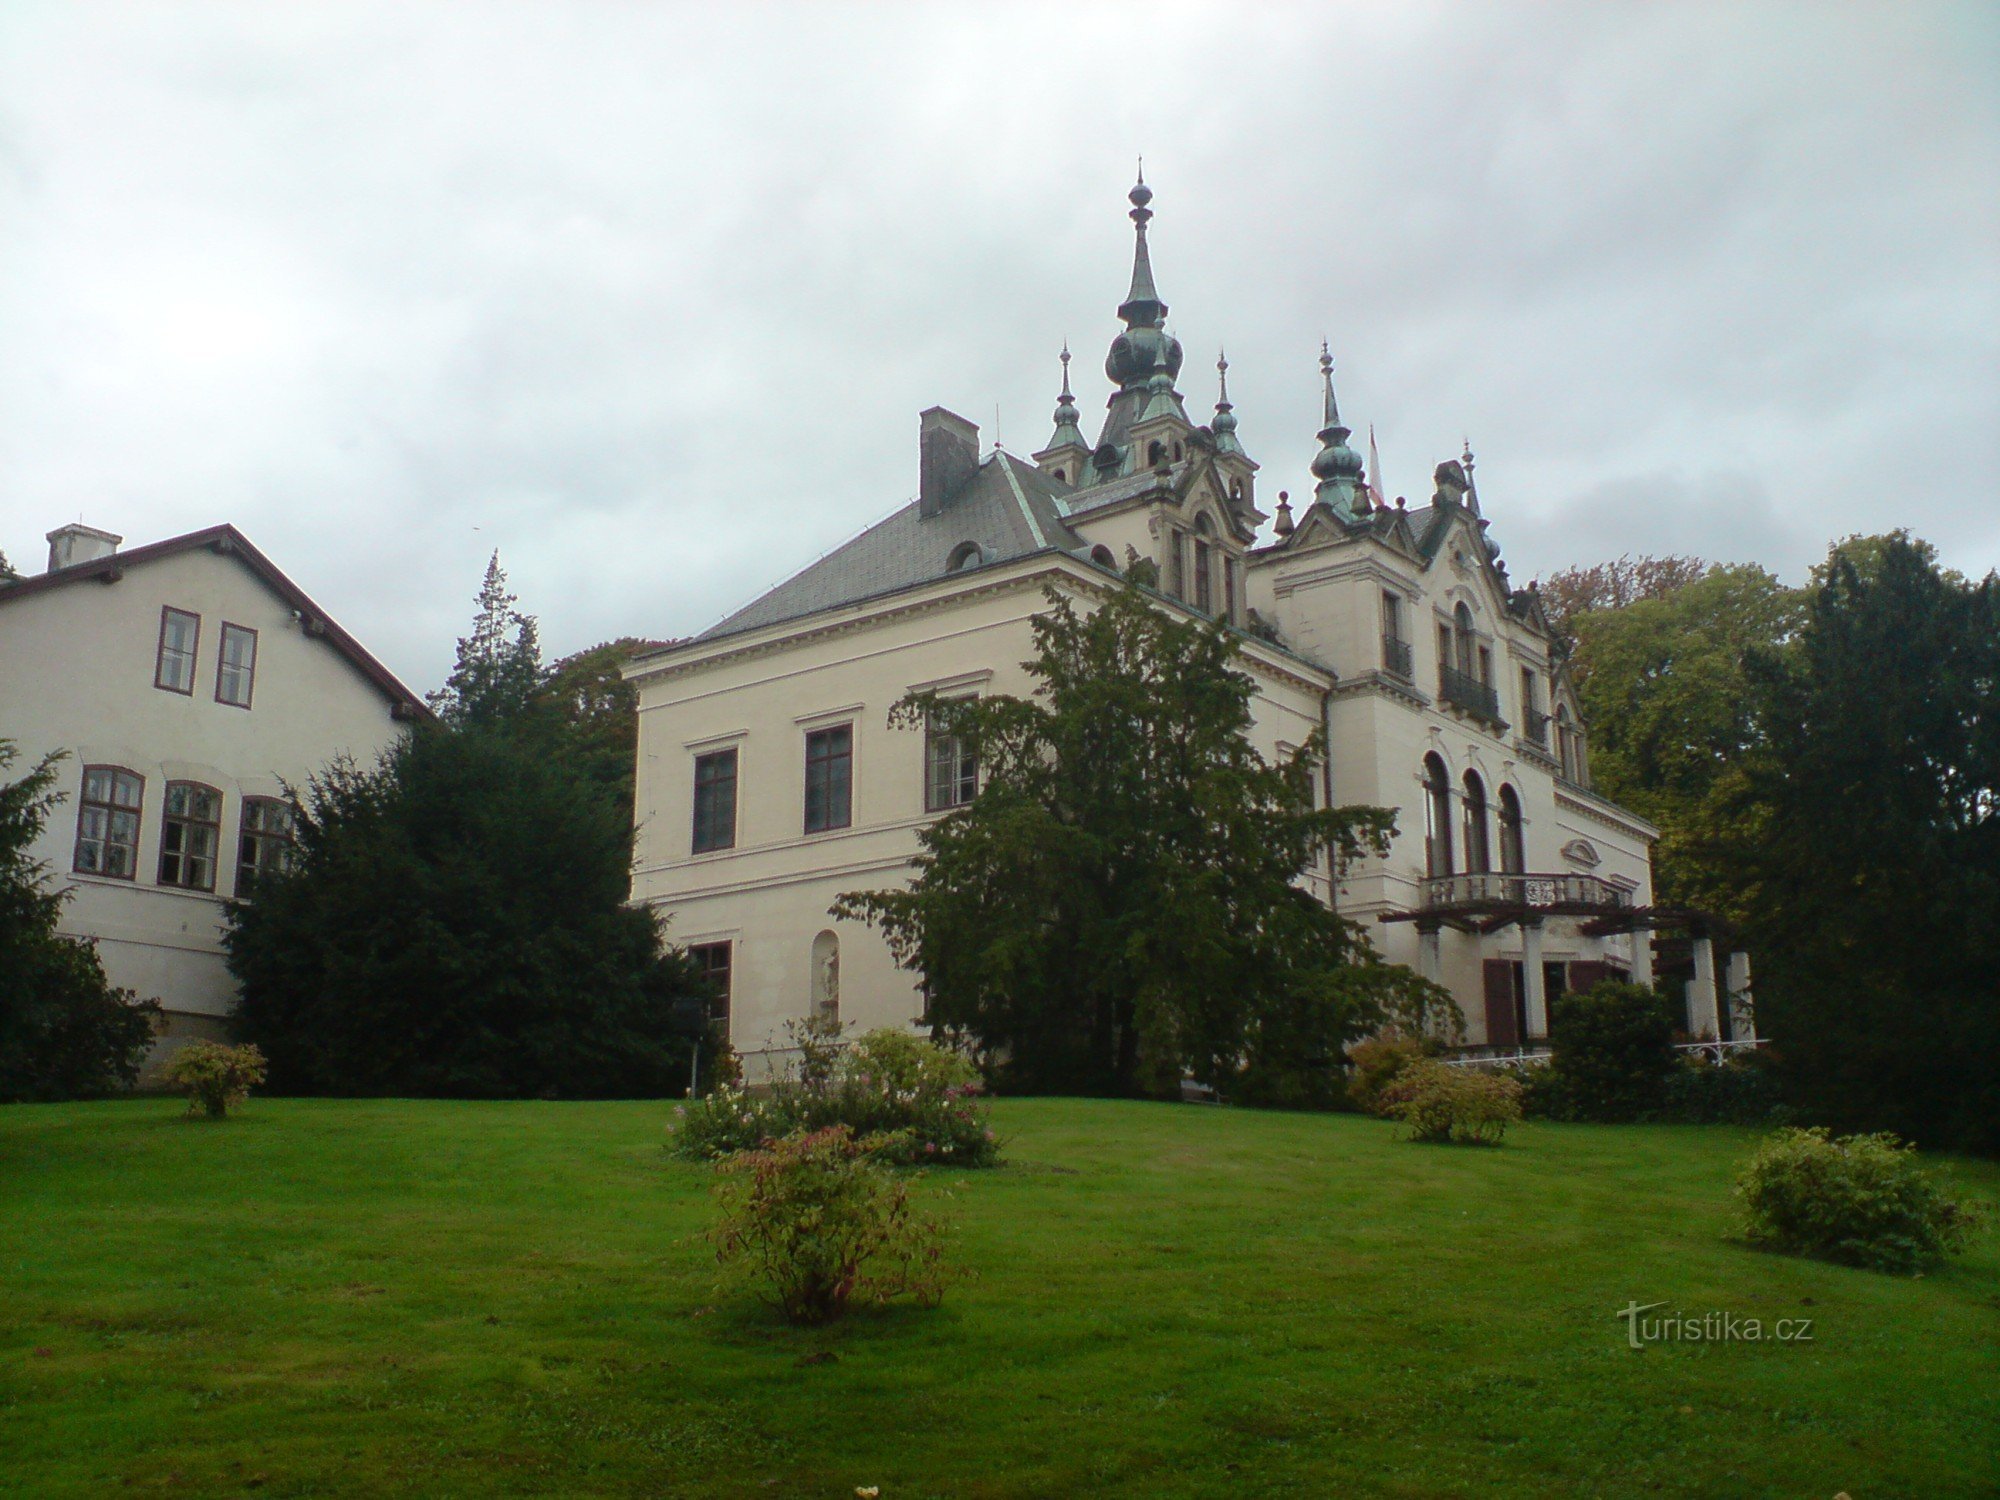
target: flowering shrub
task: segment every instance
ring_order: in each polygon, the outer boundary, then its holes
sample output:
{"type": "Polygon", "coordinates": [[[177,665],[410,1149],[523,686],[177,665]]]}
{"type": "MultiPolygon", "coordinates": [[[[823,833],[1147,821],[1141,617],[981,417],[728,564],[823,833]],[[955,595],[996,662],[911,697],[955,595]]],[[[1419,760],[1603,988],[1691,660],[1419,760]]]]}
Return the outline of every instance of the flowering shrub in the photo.
{"type": "Polygon", "coordinates": [[[242,1103],[251,1088],[265,1081],[266,1059],[255,1045],[228,1046],[201,1039],[184,1044],[163,1070],[166,1081],[188,1093],[188,1116],[201,1112],[217,1120],[242,1103]]]}
{"type": "Polygon", "coordinates": [[[1921,1166],[1915,1150],[1889,1133],[1832,1138],[1824,1128],[1782,1130],[1766,1140],[1741,1171],[1735,1190],[1743,1209],[1741,1235],[1749,1244],[1884,1271],[1909,1274],[1962,1249],[1984,1217],[1974,1206],[1952,1200],[1921,1166]]]}
{"type": "Polygon", "coordinates": [[[1346,1050],[1350,1068],[1346,1084],[1346,1098],[1353,1107],[1369,1114],[1388,1115],[1390,1111],[1382,1096],[1384,1091],[1404,1069],[1428,1055],[1427,1049],[1419,1039],[1395,1033],[1386,1033],[1356,1042],[1346,1050]]]}
{"type": "Polygon", "coordinates": [[[1511,1076],[1464,1067],[1453,1067],[1429,1058],[1406,1065],[1382,1090],[1380,1096],[1385,1112],[1402,1121],[1415,1141],[1468,1144],[1499,1144],[1508,1125],[1521,1119],[1521,1084],[1511,1076]]]}
{"type": "Polygon", "coordinates": [[[950,1278],[943,1260],[944,1224],[915,1211],[909,1180],[883,1170],[870,1146],[842,1124],[777,1139],[725,1161],[716,1191],[723,1215],[710,1232],[718,1263],[746,1278],[793,1323],[818,1324],[838,1317],[854,1297],[878,1303],[908,1293],[924,1307],[936,1307],[950,1278]]]}
{"type": "Polygon", "coordinates": [[[792,1133],[844,1125],[876,1159],[896,1164],[990,1165],[998,1158],[998,1141],[977,1098],[977,1074],[967,1059],[906,1033],[885,1029],[865,1034],[835,1054],[824,1053],[815,1039],[802,1067],[758,1093],[730,1085],[682,1109],[670,1146],[680,1155],[699,1160],[716,1160],[792,1133]]]}

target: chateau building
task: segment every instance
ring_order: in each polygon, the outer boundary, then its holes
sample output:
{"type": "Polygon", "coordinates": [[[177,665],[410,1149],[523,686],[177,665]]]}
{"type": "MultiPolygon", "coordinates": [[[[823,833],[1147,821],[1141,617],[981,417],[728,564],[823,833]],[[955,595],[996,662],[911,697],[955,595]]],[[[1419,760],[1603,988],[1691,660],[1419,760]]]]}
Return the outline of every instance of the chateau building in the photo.
{"type": "Polygon", "coordinates": [[[1288,756],[1323,731],[1322,797],[1398,809],[1398,834],[1388,856],[1305,877],[1316,894],[1368,927],[1381,953],[1442,982],[1461,1005],[1470,1046],[1509,1052],[1545,1038],[1550,993],[1616,972],[1651,982],[1654,927],[1690,928],[1694,960],[1686,1025],[1695,1036],[1742,1034],[1748,1011],[1722,1006],[1711,937],[1695,914],[1659,911],[1651,899],[1651,825],[1591,791],[1587,734],[1535,590],[1512,585],[1483,513],[1470,452],[1438,465],[1426,504],[1389,503],[1369,477],[1337,409],[1331,356],[1321,349],[1324,412],[1308,497],[1262,509],[1258,465],[1242,447],[1221,360],[1213,415],[1197,424],[1180,388],[1184,357],[1153,275],[1148,238],[1151,192],[1142,182],[1131,191],[1135,262],[1104,368],[1112,389],[1096,440],[1085,439],[1065,348],[1052,436],[1031,461],[981,447],[976,425],[938,407],[920,415],[917,499],[695,638],[635,658],[625,669],[640,695],[634,898],[662,908],[726,993],[730,1039],[747,1056],[782,1046],[782,1024],[817,1010],[863,1026],[910,1024],[923,1010],[917,976],[896,969],[879,934],[826,914],[837,894],[894,882],[908,870],[921,826],[977,795],[979,768],[949,739],[888,726],[889,707],[910,691],[1027,694],[1032,621],[1050,587],[1088,607],[1143,558],[1157,569],[1158,608],[1235,625],[1257,690],[1254,736],[1266,757],[1288,756]]]}
{"type": "Polygon", "coordinates": [[[292,832],[286,793],[341,754],[369,764],[414,720],[430,716],[421,702],[231,525],[220,525],[124,551],[116,534],[73,523],[51,532],[47,572],[0,585],[0,736],[17,743],[16,776],[51,751],[64,752],[55,788],[63,795],[32,851],[73,891],[60,923],[64,933],[93,940],[110,982],[163,1002],[166,1025],[149,1067],[188,1037],[223,1039],[237,993],[220,945],[227,901],[252,897],[258,876],[288,858],[292,832]]]}

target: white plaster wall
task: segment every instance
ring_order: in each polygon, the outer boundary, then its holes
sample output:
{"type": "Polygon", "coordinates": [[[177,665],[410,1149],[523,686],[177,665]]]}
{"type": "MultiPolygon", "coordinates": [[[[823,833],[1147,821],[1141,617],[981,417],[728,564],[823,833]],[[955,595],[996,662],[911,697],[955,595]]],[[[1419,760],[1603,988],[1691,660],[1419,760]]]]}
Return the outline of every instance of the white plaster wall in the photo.
{"type": "Polygon", "coordinates": [[[400,733],[386,696],[322,638],[308,636],[290,618],[290,608],[236,558],[198,550],[139,563],[113,584],[84,580],[0,604],[0,737],[17,741],[16,775],[53,749],[67,752],[56,783],[66,797],[47,822],[35,851],[75,893],[62,919],[65,932],[95,938],[109,978],[181,1016],[220,1017],[234,1004],[235,987],[223,963],[219,940],[224,901],[233,895],[243,797],[279,795],[286,780],[299,785],[338,754],[369,763],[400,733]],[[82,767],[115,764],[145,778],[135,880],[71,873],[82,767]],[[167,781],[203,781],[223,794],[215,892],[197,893],[156,885],[167,781]],[[186,696],[153,686],[162,607],[168,605],[200,615],[194,692],[186,696]],[[258,631],[252,706],[248,710],[215,701],[220,625],[225,621],[258,631]]]}

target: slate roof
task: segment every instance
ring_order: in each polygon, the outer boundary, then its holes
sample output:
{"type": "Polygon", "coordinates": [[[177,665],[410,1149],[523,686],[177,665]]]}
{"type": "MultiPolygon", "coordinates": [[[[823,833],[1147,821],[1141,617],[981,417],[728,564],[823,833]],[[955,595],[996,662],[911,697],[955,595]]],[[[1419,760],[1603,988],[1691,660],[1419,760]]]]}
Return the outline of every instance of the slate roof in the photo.
{"type": "Polygon", "coordinates": [[[978,544],[985,565],[1052,550],[1084,555],[1088,550],[1066,524],[1055,484],[1037,469],[1001,450],[983,460],[971,479],[933,517],[922,517],[914,500],[695,638],[710,640],[803,617],[945,577],[950,556],[964,541],[978,544]]]}

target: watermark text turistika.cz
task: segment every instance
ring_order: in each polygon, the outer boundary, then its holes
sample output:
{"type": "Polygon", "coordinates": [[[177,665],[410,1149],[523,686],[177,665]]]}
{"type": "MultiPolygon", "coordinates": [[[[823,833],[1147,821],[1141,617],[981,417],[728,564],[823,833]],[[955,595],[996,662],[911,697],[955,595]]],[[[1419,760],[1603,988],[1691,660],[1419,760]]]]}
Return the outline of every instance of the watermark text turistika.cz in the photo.
{"type": "Polygon", "coordinates": [[[1630,1303],[1614,1315],[1627,1324],[1628,1347],[1639,1349],[1650,1343],[1699,1343],[1752,1342],[1802,1343],[1815,1341],[1814,1318],[1788,1318],[1771,1320],[1718,1311],[1690,1315],[1674,1310],[1655,1312],[1668,1307],[1665,1301],[1646,1304],[1630,1303]]]}

